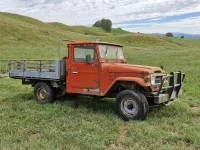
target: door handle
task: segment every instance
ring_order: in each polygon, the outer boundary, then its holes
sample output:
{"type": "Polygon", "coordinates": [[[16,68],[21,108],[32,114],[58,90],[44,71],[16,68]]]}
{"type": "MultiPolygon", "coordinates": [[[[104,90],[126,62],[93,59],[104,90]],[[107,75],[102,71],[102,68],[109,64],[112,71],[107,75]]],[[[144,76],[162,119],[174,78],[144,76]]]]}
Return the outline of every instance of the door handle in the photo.
{"type": "Polygon", "coordinates": [[[72,72],[73,74],[77,74],[79,72],[72,72]]]}
{"type": "Polygon", "coordinates": [[[90,66],[98,68],[100,66],[97,64],[93,64],[90,66]]]}
{"type": "Polygon", "coordinates": [[[70,64],[68,68],[66,68],[66,70],[70,70],[71,69],[71,65],[70,64]]]}

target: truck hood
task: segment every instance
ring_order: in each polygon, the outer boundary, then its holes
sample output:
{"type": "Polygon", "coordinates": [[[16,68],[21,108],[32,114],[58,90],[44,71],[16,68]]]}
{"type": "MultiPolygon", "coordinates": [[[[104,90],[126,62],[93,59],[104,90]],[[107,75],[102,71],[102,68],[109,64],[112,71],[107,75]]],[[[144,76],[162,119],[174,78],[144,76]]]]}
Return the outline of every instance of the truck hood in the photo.
{"type": "Polygon", "coordinates": [[[125,64],[119,63],[114,63],[112,64],[103,64],[103,67],[107,68],[107,71],[111,73],[139,73],[143,72],[151,74],[158,73],[164,73],[164,70],[160,69],[162,68],[150,66],[138,65],[125,64]]]}

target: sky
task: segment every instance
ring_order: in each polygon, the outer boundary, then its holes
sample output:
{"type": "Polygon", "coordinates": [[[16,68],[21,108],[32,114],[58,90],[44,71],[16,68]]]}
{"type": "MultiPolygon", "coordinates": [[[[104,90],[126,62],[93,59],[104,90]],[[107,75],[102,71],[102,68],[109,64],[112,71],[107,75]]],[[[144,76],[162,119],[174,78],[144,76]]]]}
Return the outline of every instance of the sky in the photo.
{"type": "Polygon", "coordinates": [[[110,19],[112,22],[114,28],[121,28],[125,30],[133,32],[150,33],[156,33],[177,32],[195,34],[200,34],[200,0],[0,0],[0,12],[6,12],[15,13],[35,18],[45,22],[59,22],[63,23],[67,25],[77,25],[92,26],[94,22],[103,18],[110,19]]]}

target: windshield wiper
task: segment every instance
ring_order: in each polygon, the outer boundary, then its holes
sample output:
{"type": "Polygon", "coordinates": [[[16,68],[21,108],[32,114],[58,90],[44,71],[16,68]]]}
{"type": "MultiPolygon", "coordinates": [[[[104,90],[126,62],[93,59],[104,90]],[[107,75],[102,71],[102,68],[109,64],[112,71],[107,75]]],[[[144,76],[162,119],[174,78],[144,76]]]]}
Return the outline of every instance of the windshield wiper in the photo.
{"type": "Polygon", "coordinates": [[[118,56],[118,47],[115,55],[116,56],[118,56]]]}
{"type": "Polygon", "coordinates": [[[108,45],[105,52],[105,57],[106,57],[108,49],[108,45]]]}

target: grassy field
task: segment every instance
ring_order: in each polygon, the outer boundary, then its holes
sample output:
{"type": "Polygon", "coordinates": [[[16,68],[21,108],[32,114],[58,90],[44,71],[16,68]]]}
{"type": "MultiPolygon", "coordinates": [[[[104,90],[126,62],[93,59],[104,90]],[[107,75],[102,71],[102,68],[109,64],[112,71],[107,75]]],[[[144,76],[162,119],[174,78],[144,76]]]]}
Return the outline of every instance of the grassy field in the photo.
{"type": "MultiPolygon", "coordinates": [[[[80,96],[73,98],[66,98],[59,99],[52,104],[43,105],[36,103],[33,97],[33,89],[29,86],[21,85],[21,81],[7,78],[0,78],[0,149],[64,149],[109,149],[113,150],[122,149],[139,149],[150,150],[156,149],[177,150],[200,149],[200,81],[199,77],[200,69],[200,40],[195,40],[161,37],[157,36],[133,33],[129,33],[122,30],[116,29],[109,33],[97,28],[81,27],[72,27],[57,23],[46,23],[26,17],[4,13],[0,13],[0,59],[53,59],[57,58],[57,42],[59,38],[78,40],[94,40],[99,39],[103,41],[119,43],[125,45],[125,54],[129,63],[157,66],[163,65],[166,72],[181,70],[186,73],[186,77],[183,88],[183,96],[179,101],[167,107],[157,107],[152,110],[145,121],[135,121],[125,122],[116,116],[114,110],[114,99],[106,99],[98,100],[93,98],[80,96]]],[[[64,47],[61,55],[65,55],[64,47]]]]}

